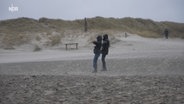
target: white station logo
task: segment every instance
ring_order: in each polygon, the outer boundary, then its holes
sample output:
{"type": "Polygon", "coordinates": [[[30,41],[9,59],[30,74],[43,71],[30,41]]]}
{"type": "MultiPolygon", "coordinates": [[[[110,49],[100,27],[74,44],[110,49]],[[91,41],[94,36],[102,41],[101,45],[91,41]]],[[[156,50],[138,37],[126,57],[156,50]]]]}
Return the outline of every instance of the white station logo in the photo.
{"type": "Polygon", "coordinates": [[[7,9],[11,12],[18,12],[19,8],[18,7],[13,5],[12,3],[11,6],[7,9]]]}

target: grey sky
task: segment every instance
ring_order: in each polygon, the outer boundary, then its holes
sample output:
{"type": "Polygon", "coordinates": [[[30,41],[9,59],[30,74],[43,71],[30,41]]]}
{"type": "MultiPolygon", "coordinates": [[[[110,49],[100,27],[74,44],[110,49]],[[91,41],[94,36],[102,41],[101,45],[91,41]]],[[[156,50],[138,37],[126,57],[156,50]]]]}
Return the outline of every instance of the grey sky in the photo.
{"type": "Polygon", "coordinates": [[[147,19],[151,19],[157,21],[169,21],[180,22],[184,23],[184,0],[0,0],[0,20],[15,18],[22,17],[26,17],[33,18],[37,19],[43,17],[58,19],[72,20],[77,19],[82,19],[85,17],[89,18],[98,16],[107,17],[121,18],[126,17],[142,18],[147,19]],[[11,12],[7,9],[11,6],[11,4],[18,7],[19,8],[18,12],[11,12]]]}

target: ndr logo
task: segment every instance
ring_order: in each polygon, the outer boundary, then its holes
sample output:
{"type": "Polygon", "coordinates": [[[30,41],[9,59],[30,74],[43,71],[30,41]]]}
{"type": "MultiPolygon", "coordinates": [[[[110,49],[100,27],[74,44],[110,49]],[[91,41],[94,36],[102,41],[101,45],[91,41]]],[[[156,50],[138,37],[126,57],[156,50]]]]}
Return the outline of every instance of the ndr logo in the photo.
{"type": "Polygon", "coordinates": [[[13,5],[12,3],[10,7],[9,6],[9,11],[12,12],[18,12],[19,8],[18,7],[13,5]]]}

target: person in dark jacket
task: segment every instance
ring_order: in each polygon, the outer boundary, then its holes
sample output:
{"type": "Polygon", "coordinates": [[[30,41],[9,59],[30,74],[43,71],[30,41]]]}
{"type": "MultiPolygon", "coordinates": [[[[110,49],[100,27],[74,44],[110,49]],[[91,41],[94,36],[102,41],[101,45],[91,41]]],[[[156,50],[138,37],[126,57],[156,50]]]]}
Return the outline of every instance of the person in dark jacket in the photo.
{"type": "Polygon", "coordinates": [[[167,28],[164,30],[164,32],[165,38],[168,39],[169,32],[167,28]]]}
{"type": "Polygon", "coordinates": [[[93,43],[95,46],[93,51],[95,55],[94,56],[93,61],[93,65],[94,71],[92,71],[96,73],[97,71],[97,62],[99,57],[101,53],[102,40],[102,36],[97,36],[96,40],[97,38],[97,41],[93,41],[93,43]]]}
{"type": "Polygon", "coordinates": [[[107,70],[106,66],[106,62],[105,59],[106,55],[108,55],[110,43],[108,37],[108,35],[107,34],[103,35],[102,49],[101,51],[102,55],[102,58],[101,58],[103,66],[102,64],[102,71],[106,71],[107,70]]]}

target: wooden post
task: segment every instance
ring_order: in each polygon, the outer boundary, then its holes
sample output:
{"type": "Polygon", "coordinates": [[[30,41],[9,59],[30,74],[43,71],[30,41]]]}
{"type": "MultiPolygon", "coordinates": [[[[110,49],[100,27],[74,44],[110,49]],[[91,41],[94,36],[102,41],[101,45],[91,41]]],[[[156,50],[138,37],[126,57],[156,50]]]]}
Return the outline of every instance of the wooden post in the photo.
{"type": "Polygon", "coordinates": [[[84,22],[84,31],[87,32],[88,28],[87,19],[85,17],[84,22]]]}
{"type": "Polygon", "coordinates": [[[78,43],[76,43],[76,49],[78,49],[78,43]]]}
{"type": "Polygon", "coordinates": [[[67,49],[68,51],[68,49],[67,45],[69,44],[65,44],[66,51],[67,49]]]}

